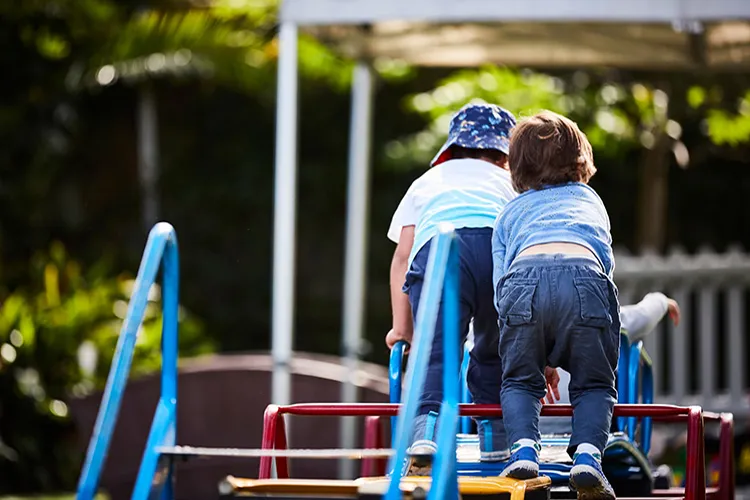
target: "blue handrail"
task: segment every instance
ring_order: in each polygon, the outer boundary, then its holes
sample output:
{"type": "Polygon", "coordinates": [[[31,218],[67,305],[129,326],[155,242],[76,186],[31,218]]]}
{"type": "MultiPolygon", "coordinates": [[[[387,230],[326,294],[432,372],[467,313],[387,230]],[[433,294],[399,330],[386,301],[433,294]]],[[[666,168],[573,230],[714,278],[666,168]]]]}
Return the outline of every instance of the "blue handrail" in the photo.
{"type": "Polygon", "coordinates": [[[460,395],[459,380],[455,375],[459,368],[459,356],[457,350],[450,347],[459,345],[459,324],[460,320],[459,301],[459,265],[457,245],[452,230],[443,294],[443,311],[444,355],[443,390],[444,394],[438,422],[437,441],[437,452],[430,491],[427,500],[438,500],[459,499],[456,450],[457,444],[456,430],[459,419],[459,399],[460,395]]]}
{"type": "Polygon", "coordinates": [[[130,369],[138,331],[143,320],[150,288],[155,282],[159,266],[163,265],[163,294],[162,361],[161,394],[133,493],[133,498],[146,498],[153,489],[161,489],[162,498],[172,497],[172,466],[168,464],[164,475],[160,474],[158,484],[152,484],[159,458],[156,445],[175,445],[177,390],[177,328],[179,273],[179,259],[176,233],[170,224],[162,222],[152,227],[143,255],[125,320],[122,327],[84,464],[77,488],[77,500],[94,499],[117,419],[130,369]]]}
{"type": "MultiPolygon", "coordinates": [[[[626,403],[630,401],[629,390],[629,368],[630,342],[628,334],[621,331],[620,336],[620,349],[617,372],[617,379],[618,403],[626,403]]],[[[624,432],[627,424],[626,417],[618,417],[617,422],[617,427],[620,432],[624,432]]]]}
{"type": "MultiPolygon", "coordinates": [[[[470,358],[470,351],[468,343],[464,343],[463,358],[462,358],[460,378],[461,395],[460,402],[463,403],[473,403],[472,398],[468,388],[467,377],[470,358]]],[[[471,431],[471,426],[472,418],[464,416],[466,417],[460,417],[460,432],[464,434],[469,434],[471,431]]]]}
{"type": "MultiPolygon", "coordinates": [[[[404,341],[398,341],[393,347],[390,354],[389,369],[389,386],[390,402],[396,404],[401,403],[402,383],[402,374],[403,360],[408,344],[404,341]]],[[[391,433],[392,435],[391,442],[395,444],[397,417],[391,417],[391,433]]]]}
{"type": "MultiPolygon", "coordinates": [[[[389,362],[389,399],[390,403],[397,404],[401,402],[403,360],[408,344],[404,341],[398,341],[391,350],[389,362]]],[[[459,379],[460,379],[460,403],[473,403],[472,398],[468,388],[467,379],[467,375],[470,358],[470,349],[468,343],[465,343],[463,353],[459,379]]],[[[463,416],[459,418],[458,432],[468,434],[471,432],[472,418],[463,416]]],[[[395,442],[395,437],[396,417],[391,417],[392,433],[392,442],[395,442]]]]}
{"type": "MultiPolygon", "coordinates": [[[[424,384],[443,287],[454,232],[451,225],[441,225],[438,233],[432,240],[421,298],[415,323],[414,340],[407,365],[404,400],[397,419],[394,446],[396,453],[391,457],[388,468],[391,478],[385,500],[401,500],[400,482],[404,474],[409,438],[424,384]]],[[[450,430],[455,435],[455,424],[450,430]]],[[[439,478],[433,475],[433,484],[439,478]]],[[[455,456],[455,446],[452,451],[455,456]]]]}
{"type": "MultiPolygon", "coordinates": [[[[633,404],[639,403],[639,391],[642,399],[641,403],[646,404],[653,404],[653,393],[654,395],[652,361],[643,347],[643,341],[638,341],[629,348],[629,373],[628,377],[629,387],[628,391],[629,395],[628,403],[633,404]],[[640,381],[641,391],[637,390],[640,381]]],[[[650,449],[652,428],[652,422],[651,418],[647,417],[641,420],[641,441],[640,446],[643,453],[647,455],[650,449]]],[[[638,417],[627,417],[627,432],[630,439],[635,442],[636,426],[638,417]]]]}

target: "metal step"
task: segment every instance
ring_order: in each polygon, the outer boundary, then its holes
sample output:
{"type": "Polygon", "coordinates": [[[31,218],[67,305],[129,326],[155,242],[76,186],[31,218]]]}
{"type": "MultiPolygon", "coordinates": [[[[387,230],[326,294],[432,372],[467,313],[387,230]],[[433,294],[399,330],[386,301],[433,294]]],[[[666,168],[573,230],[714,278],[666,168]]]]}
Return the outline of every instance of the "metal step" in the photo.
{"type": "MultiPolygon", "coordinates": [[[[296,479],[258,480],[237,478],[230,476],[221,481],[219,489],[223,498],[270,498],[288,500],[302,498],[327,499],[382,500],[390,484],[390,479],[385,477],[363,478],[356,480],[310,480],[296,479]]],[[[549,478],[539,478],[523,481],[494,477],[496,478],[459,478],[459,484],[462,500],[510,500],[512,491],[516,491],[520,484],[525,490],[525,500],[549,500],[549,478]]],[[[411,477],[402,479],[401,486],[404,500],[425,499],[432,480],[428,477],[411,477]]]]}
{"type": "Polygon", "coordinates": [[[248,458],[273,457],[316,459],[329,459],[348,458],[353,459],[390,457],[395,452],[391,449],[295,449],[284,450],[270,449],[219,448],[184,446],[156,446],[156,451],[163,455],[189,458],[194,457],[225,457],[248,458]]]}

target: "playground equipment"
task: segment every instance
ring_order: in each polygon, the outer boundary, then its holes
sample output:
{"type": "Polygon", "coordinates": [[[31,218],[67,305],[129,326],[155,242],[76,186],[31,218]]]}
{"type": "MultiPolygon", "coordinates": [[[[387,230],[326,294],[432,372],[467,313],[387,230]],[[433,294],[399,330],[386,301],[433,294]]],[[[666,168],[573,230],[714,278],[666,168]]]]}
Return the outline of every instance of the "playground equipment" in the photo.
{"type": "MultiPolygon", "coordinates": [[[[163,318],[161,394],[131,498],[174,498],[174,461],[204,456],[261,457],[258,479],[225,478],[218,486],[217,496],[284,499],[317,498],[383,499],[387,500],[424,498],[438,500],[507,498],[511,499],[576,498],[565,483],[568,466],[557,454],[552,461],[550,451],[565,446],[565,436],[546,437],[541,477],[525,481],[497,477],[497,468],[479,462],[476,437],[466,433],[470,428],[468,417],[502,416],[500,407],[463,402],[458,351],[445,348],[444,398],[438,424],[438,449],[431,477],[403,477],[410,426],[415,414],[422,389],[439,306],[442,301],[446,345],[458,345],[457,251],[451,226],[443,226],[433,242],[419,312],[415,325],[415,342],[410,354],[404,382],[400,378],[405,345],[399,345],[391,355],[391,396],[397,404],[313,404],[269,405],[264,415],[262,449],[235,449],[176,446],[178,259],[176,234],[170,225],[162,222],[151,229],[126,319],[123,325],[79,484],[77,497],[82,500],[94,498],[123,395],[138,330],[144,314],[148,292],[163,264],[163,318]],[[288,450],[285,415],[346,416],[365,417],[365,446],[361,449],[288,450]],[[362,477],[354,481],[291,479],[290,458],[323,459],[353,458],[362,460],[362,477]],[[389,417],[395,422],[392,442],[395,449],[384,448],[383,419],[389,417]]],[[[734,499],[733,415],[704,413],[701,408],[650,404],[649,360],[639,343],[624,350],[626,359],[618,374],[622,399],[615,407],[618,429],[626,431],[612,436],[605,457],[607,474],[616,485],[619,478],[627,482],[639,474],[649,486],[651,468],[647,457],[651,420],[687,423],[688,430],[685,487],[677,489],[654,489],[635,493],[642,498],[681,498],[687,500],[734,499]],[[704,422],[719,422],[721,438],[719,486],[707,489],[704,443],[704,422]],[[640,420],[640,437],[635,431],[640,420]]],[[[570,405],[544,405],[543,416],[572,416],[570,405]]]]}

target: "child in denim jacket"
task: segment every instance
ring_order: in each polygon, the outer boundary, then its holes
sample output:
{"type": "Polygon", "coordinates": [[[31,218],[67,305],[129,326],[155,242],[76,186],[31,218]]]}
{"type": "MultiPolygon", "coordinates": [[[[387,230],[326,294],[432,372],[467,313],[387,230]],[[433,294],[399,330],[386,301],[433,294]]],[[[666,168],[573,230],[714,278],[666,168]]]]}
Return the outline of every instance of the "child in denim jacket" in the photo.
{"type": "Polygon", "coordinates": [[[502,475],[520,480],[538,476],[540,399],[546,394],[545,366],[561,367],[571,374],[570,397],[574,411],[572,434],[568,451],[574,461],[570,476],[571,485],[582,499],[614,498],[614,493],[601,469],[601,454],[607,442],[616,395],[615,377],[619,348],[620,317],[617,291],[612,279],[614,266],[609,216],[599,196],[587,184],[595,170],[590,142],[573,121],[557,114],[545,111],[520,122],[512,132],[509,155],[509,167],[514,186],[520,195],[506,205],[496,222],[493,237],[495,299],[500,329],[499,352],[503,363],[501,393],[505,428],[512,455],[502,475]]]}

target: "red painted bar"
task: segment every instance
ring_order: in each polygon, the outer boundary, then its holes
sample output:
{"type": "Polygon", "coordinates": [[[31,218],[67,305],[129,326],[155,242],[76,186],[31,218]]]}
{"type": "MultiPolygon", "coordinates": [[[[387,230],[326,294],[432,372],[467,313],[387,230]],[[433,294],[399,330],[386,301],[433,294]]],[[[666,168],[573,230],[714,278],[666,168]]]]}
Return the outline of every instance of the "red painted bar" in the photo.
{"type": "MultiPolygon", "coordinates": [[[[275,443],[277,423],[280,415],[279,406],[271,404],[265,409],[263,420],[263,429],[261,449],[273,449],[275,443]]],[[[272,457],[261,457],[260,462],[258,479],[271,479],[272,457]]]]}
{"type": "Polygon", "coordinates": [[[706,489],[704,439],[704,425],[701,407],[689,407],[687,446],[686,470],[685,485],[685,500],[706,500],[706,489]]]}
{"type": "MultiPolygon", "coordinates": [[[[383,447],[383,430],[380,416],[369,416],[365,418],[364,449],[378,449],[383,447]]],[[[361,469],[361,477],[366,477],[381,476],[385,475],[385,459],[381,459],[372,457],[362,458],[361,469]]]]}
{"type": "MultiPolygon", "coordinates": [[[[330,403],[324,404],[308,403],[278,407],[281,413],[293,415],[324,416],[396,416],[400,408],[399,404],[379,403],[357,403],[353,404],[341,403],[330,403]]],[[[662,418],[687,416],[690,408],[670,405],[617,404],[614,409],[614,416],[628,416],[662,418]]],[[[464,416],[502,416],[502,409],[497,405],[460,404],[460,414],[464,416]]],[[[572,405],[555,404],[553,405],[543,405],[541,416],[572,416],[572,405]]]]}
{"type": "MultiPolygon", "coordinates": [[[[287,439],[285,425],[285,419],[283,415],[279,415],[277,422],[276,433],[276,440],[274,448],[283,450],[287,449],[287,439]]],[[[277,477],[280,479],[286,479],[290,478],[289,467],[289,457],[276,457],[276,465],[277,477]]]]}
{"type": "MultiPolygon", "coordinates": [[[[735,490],[734,477],[734,436],[733,415],[727,414],[703,413],[700,407],[682,407],[671,405],[615,405],[614,416],[647,416],[660,420],[687,422],[688,431],[686,472],[684,500],[733,500],[735,490]],[[720,439],[720,452],[722,467],[719,488],[706,489],[704,421],[717,421],[721,422],[720,439]]],[[[381,447],[383,439],[381,417],[396,416],[400,408],[399,404],[379,404],[365,403],[355,404],[331,403],[327,404],[296,404],[284,406],[269,405],[264,414],[262,449],[287,449],[287,441],[283,415],[346,416],[365,416],[365,448],[381,447]]],[[[502,416],[502,409],[496,405],[461,404],[459,413],[466,416],[502,416]]],[[[541,413],[545,416],[572,416],[572,407],[568,405],[544,405],[541,413]]],[[[362,464],[363,477],[375,472],[381,474],[382,460],[368,460],[362,464]]],[[[272,457],[262,457],[260,462],[259,479],[271,478],[272,457]]],[[[289,478],[288,457],[277,457],[276,462],[278,478],[289,478]]],[[[654,492],[657,497],[671,496],[676,490],[654,492]]]]}
{"type": "Polygon", "coordinates": [[[721,414],[720,441],[720,461],[721,465],[719,481],[719,498],[722,500],[734,500],[735,496],[735,466],[734,443],[734,426],[733,415],[730,413],[721,414]]]}

